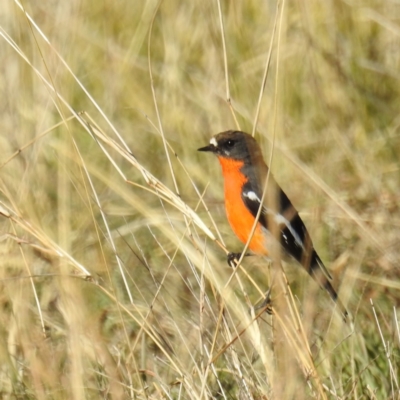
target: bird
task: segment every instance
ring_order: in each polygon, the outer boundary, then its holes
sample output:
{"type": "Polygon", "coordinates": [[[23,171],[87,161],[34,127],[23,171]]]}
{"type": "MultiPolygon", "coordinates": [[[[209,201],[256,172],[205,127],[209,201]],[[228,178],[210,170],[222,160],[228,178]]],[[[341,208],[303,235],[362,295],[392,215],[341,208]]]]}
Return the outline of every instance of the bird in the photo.
{"type": "MultiPolygon", "coordinates": [[[[264,160],[261,148],[256,140],[250,134],[236,130],[230,130],[213,135],[207,146],[199,148],[199,152],[209,152],[216,155],[222,168],[224,187],[225,209],[230,226],[241,242],[247,243],[260,207],[261,210],[254,233],[249,243],[249,248],[254,254],[270,257],[274,252],[274,246],[278,246],[287,254],[296,260],[328,293],[337,304],[345,320],[348,314],[331,283],[332,277],[315,249],[309,233],[298,212],[283,190],[278,185],[264,160]],[[264,187],[267,183],[267,187],[263,198],[264,187]]],[[[237,257],[241,253],[229,253],[228,262],[237,257]]]]}

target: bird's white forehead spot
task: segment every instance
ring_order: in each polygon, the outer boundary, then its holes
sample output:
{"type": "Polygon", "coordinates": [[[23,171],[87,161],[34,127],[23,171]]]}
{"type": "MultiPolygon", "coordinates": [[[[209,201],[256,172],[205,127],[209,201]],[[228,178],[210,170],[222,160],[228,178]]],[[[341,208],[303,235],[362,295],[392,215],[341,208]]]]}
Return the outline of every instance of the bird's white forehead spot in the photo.
{"type": "Polygon", "coordinates": [[[218,147],[218,144],[216,139],[214,138],[216,137],[212,137],[210,140],[210,144],[216,147],[218,147]]]}

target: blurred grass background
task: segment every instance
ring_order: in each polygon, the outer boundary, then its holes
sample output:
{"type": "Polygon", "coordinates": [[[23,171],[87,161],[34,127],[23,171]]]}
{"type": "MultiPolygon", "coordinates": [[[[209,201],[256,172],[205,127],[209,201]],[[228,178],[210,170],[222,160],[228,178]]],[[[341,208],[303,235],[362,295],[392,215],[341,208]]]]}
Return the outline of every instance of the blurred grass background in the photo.
{"type": "MultiPolygon", "coordinates": [[[[255,0],[221,3],[222,31],[217,2],[165,0],[159,4],[155,1],[112,1],[22,2],[4,1],[0,10],[1,97],[0,140],[0,397],[14,399],[236,398],[245,399],[399,399],[399,329],[400,189],[399,158],[400,144],[400,4],[394,1],[318,1],[278,3],[255,0]],[[232,271],[227,265],[224,251],[211,239],[219,231],[229,251],[240,251],[242,246],[228,227],[223,208],[222,180],[217,160],[196,152],[215,133],[237,127],[228,102],[224,59],[226,55],[231,105],[241,129],[251,133],[275,22],[278,26],[272,44],[272,55],[256,133],[267,160],[273,150],[272,172],[303,216],[317,249],[334,277],[334,282],[354,319],[344,324],[329,299],[295,263],[284,264],[295,300],[284,302],[282,314],[254,316],[249,310],[270,286],[268,262],[254,257],[248,258],[227,286],[232,271]],[[215,227],[206,211],[205,204],[215,222],[215,227]],[[222,34],[227,44],[224,55],[222,34]]],[[[277,301],[291,297],[277,285],[271,295],[277,301]]]]}

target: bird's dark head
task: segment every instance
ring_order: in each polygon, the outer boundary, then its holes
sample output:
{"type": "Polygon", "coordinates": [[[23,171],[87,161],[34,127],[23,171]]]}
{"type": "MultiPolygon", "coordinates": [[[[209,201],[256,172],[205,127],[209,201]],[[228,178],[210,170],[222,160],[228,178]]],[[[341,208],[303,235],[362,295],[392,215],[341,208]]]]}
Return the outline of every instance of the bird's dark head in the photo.
{"type": "Polygon", "coordinates": [[[236,160],[241,160],[245,162],[252,158],[260,156],[262,157],[260,147],[254,138],[250,135],[244,132],[239,131],[229,130],[216,135],[211,138],[209,145],[198,149],[198,151],[204,151],[211,152],[222,158],[226,158],[236,160]]]}

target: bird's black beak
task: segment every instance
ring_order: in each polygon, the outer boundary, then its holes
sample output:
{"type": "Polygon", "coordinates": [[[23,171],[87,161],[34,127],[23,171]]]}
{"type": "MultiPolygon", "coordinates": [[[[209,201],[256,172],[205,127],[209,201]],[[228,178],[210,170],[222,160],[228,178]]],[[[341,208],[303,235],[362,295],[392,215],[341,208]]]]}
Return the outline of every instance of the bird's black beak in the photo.
{"type": "Polygon", "coordinates": [[[197,149],[197,151],[208,152],[215,152],[216,147],[215,146],[210,144],[210,145],[197,149]]]}

